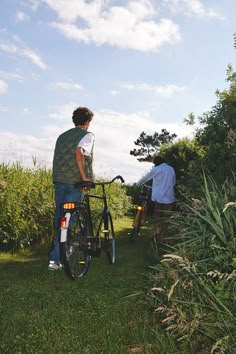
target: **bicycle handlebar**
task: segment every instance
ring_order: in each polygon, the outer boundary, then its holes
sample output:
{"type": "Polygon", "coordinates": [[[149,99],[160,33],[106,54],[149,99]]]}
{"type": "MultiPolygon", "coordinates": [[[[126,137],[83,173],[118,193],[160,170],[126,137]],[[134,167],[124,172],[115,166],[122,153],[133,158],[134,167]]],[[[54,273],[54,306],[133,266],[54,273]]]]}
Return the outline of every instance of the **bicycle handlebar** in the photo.
{"type": "Polygon", "coordinates": [[[112,184],[114,181],[119,179],[121,182],[122,183],[124,183],[125,182],[122,176],[118,175],[111,180],[112,181],[102,182],[96,182],[93,184],[98,185],[103,185],[112,184]]]}
{"type": "Polygon", "coordinates": [[[95,188],[96,185],[105,185],[113,183],[114,181],[118,179],[123,183],[125,182],[122,176],[118,175],[111,180],[112,181],[104,182],[99,182],[87,181],[83,181],[76,183],[76,187],[77,186],[83,189],[85,188],[89,188],[90,189],[95,188]]]}
{"type": "Polygon", "coordinates": [[[124,183],[125,181],[121,175],[118,175],[112,179],[111,183],[118,179],[122,182],[120,183],[124,183]]]}

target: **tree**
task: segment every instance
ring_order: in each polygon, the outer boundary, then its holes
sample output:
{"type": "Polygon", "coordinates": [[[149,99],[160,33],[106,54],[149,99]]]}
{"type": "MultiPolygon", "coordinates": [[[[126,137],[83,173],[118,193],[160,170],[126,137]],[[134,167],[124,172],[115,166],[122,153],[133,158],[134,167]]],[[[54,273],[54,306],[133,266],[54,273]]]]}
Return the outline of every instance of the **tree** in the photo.
{"type": "Polygon", "coordinates": [[[170,134],[166,129],[162,129],[160,134],[156,132],[152,135],[149,135],[144,132],[141,133],[139,137],[134,143],[135,145],[139,147],[138,149],[134,149],[130,151],[130,155],[137,157],[137,160],[141,162],[152,162],[153,158],[160,150],[161,143],[162,144],[168,144],[172,142],[177,136],[176,134],[170,134]]]}
{"type": "Polygon", "coordinates": [[[177,179],[188,177],[194,174],[193,169],[193,165],[200,161],[202,157],[202,152],[198,145],[196,144],[195,139],[183,138],[173,143],[169,144],[162,145],[160,151],[161,155],[165,157],[166,161],[175,169],[177,179]]]}
{"type": "Polygon", "coordinates": [[[218,174],[224,178],[228,177],[232,172],[236,174],[236,96],[236,74],[230,64],[227,69],[227,77],[226,79],[230,84],[229,88],[222,91],[217,90],[216,93],[219,99],[215,106],[208,112],[203,114],[199,119],[201,127],[196,130],[196,140],[198,144],[204,148],[205,152],[203,162],[209,171],[213,173],[218,174]]]}

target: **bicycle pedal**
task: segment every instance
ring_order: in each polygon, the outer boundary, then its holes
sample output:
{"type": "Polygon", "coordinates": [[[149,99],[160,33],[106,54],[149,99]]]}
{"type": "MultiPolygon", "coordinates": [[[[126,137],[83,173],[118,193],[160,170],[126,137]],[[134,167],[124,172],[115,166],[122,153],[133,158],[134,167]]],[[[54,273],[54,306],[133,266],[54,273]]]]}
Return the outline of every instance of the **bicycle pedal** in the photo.
{"type": "Polygon", "coordinates": [[[96,241],[97,241],[95,237],[93,236],[87,236],[86,239],[86,249],[88,253],[92,255],[96,250],[97,249],[97,245],[96,241]]]}
{"type": "Polygon", "coordinates": [[[97,248],[95,252],[95,253],[94,257],[100,257],[101,253],[101,248],[97,248]]]}
{"type": "Polygon", "coordinates": [[[97,249],[87,249],[87,252],[90,256],[95,257],[100,257],[101,253],[101,249],[99,248],[95,248],[97,249]]]}
{"type": "Polygon", "coordinates": [[[96,242],[96,238],[93,236],[87,236],[86,238],[86,242],[92,244],[94,244],[96,242]]]}

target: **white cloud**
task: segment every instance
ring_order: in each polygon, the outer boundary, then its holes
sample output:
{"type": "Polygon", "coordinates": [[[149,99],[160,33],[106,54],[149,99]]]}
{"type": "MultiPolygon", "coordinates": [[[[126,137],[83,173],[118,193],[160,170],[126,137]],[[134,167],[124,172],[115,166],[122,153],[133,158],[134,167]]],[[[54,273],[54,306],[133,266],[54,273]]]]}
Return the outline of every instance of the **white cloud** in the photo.
{"type": "Polygon", "coordinates": [[[9,111],[8,107],[1,105],[0,106],[0,112],[4,113],[9,111]]]}
{"type": "MultiPolygon", "coordinates": [[[[118,174],[122,174],[128,184],[137,181],[152,165],[138,162],[136,158],[130,155],[130,150],[135,148],[134,142],[139,136],[142,131],[152,135],[155,132],[161,132],[161,129],[165,128],[171,133],[176,133],[178,137],[191,136],[192,128],[183,124],[157,124],[147,112],[138,112],[130,114],[105,110],[93,113],[95,113],[90,129],[95,135],[94,162],[94,172],[97,177],[113,177],[118,174]]],[[[56,140],[59,134],[74,126],[71,119],[74,108],[73,104],[58,107],[57,112],[61,112],[61,117],[56,113],[50,116],[64,119],[59,124],[42,126],[42,138],[26,135],[19,135],[8,132],[0,132],[0,160],[7,163],[17,161],[22,161],[25,166],[33,166],[33,157],[36,157],[37,163],[51,168],[53,153],[56,140]]]]}
{"type": "Polygon", "coordinates": [[[75,103],[71,102],[65,105],[54,107],[54,112],[49,115],[50,118],[54,120],[64,121],[68,121],[70,124],[72,121],[72,116],[73,112],[77,107],[77,105],[75,103]]]}
{"type": "Polygon", "coordinates": [[[68,90],[81,90],[82,88],[82,86],[80,84],[67,82],[55,82],[57,83],[53,83],[49,86],[52,88],[68,90]]]}
{"type": "Polygon", "coordinates": [[[40,0],[29,0],[29,4],[30,8],[34,11],[36,11],[40,4],[40,0]]]}
{"type": "Polygon", "coordinates": [[[72,23],[79,18],[89,21],[89,20],[96,19],[98,15],[101,11],[104,3],[108,3],[109,5],[109,0],[104,2],[104,0],[93,0],[88,3],[86,0],[69,0],[71,1],[63,0],[43,0],[43,2],[47,4],[50,8],[56,12],[59,18],[68,23],[72,23]]]}
{"type": "Polygon", "coordinates": [[[87,43],[94,43],[98,45],[106,44],[123,48],[128,48],[140,51],[158,51],[164,44],[173,44],[177,43],[181,40],[181,36],[178,25],[174,23],[169,19],[162,18],[156,21],[157,14],[152,1],[148,0],[132,1],[128,1],[126,6],[110,6],[111,1],[94,0],[89,3],[82,0],[62,0],[58,1],[50,0],[44,0],[58,16],[63,22],[52,22],[51,26],[59,30],[68,38],[87,43]],[[80,20],[80,26],[76,22],[80,20]]]}
{"type": "Polygon", "coordinates": [[[20,162],[26,167],[33,167],[33,158],[36,157],[37,163],[42,166],[46,166],[50,167],[48,159],[51,155],[52,147],[53,146],[48,143],[49,139],[45,138],[40,139],[33,136],[27,135],[22,135],[16,134],[9,132],[0,132],[0,158],[1,162],[8,164],[9,163],[20,162]]]}
{"type": "Polygon", "coordinates": [[[39,55],[29,48],[20,48],[17,46],[11,43],[6,43],[0,42],[0,50],[11,54],[15,54],[19,56],[22,56],[31,60],[35,65],[39,66],[42,70],[46,70],[47,66],[42,60],[39,55]]]}
{"type": "Polygon", "coordinates": [[[19,50],[19,55],[21,55],[25,57],[30,59],[33,63],[40,67],[41,69],[46,70],[47,66],[42,60],[39,55],[35,53],[35,52],[28,48],[24,48],[19,50]]]}
{"type": "Polygon", "coordinates": [[[136,84],[130,83],[125,83],[121,86],[124,88],[129,90],[142,91],[147,91],[152,92],[155,94],[165,97],[169,97],[179,92],[182,92],[186,90],[186,87],[172,84],[160,85],[152,85],[145,83],[140,83],[136,84]]]}
{"type": "Polygon", "coordinates": [[[119,95],[119,91],[115,90],[111,90],[110,93],[113,97],[114,95],[114,97],[119,95]]]}
{"type": "Polygon", "coordinates": [[[23,113],[26,114],[27,114],[27,115],[32,113],[30,109],[28,107],[24,107],[26,108],[23,108],[23,113]]]}
{"type": "Polygon", "coordinates": [[[4,71],[0,70],[0,77],[6,79],[11,80],[9,79],[21,81],[23,80],[23,77],[19,74],[14,72],[4,71]]]}
{"type": "Polygon", "coordinates": [[[0,94],[3,94],[7,92],[8,86],[8,85],[5,81],[1,80],[0,81],[0,94]]]}
{"type": "Polygon", "coordinates": [[[130,183],[138,180],[145,172],[150,169],[151,164],[138,162],[136,158],[130,155],[130,150],[134,150],[135,146],[134,141],[136,141],[142,131],[152,135],[156,132],[160,132],[164,128],[171,133],[176,133],[179,138],[188,136],[190,137],[192,133],[192,128],[183,124],[159,124],[152,118],[148,112],[138,112],[129,114],[105,110],[104,111],[96,112],[90,127],[95,136],[94,162],[96,167],[95,171],[99,176],[112,177],[118,174],[123,175],[126,181],[130,183]]]}
{"type": "Polygon", "coordinates": [[[0,49],[3,51],[13,54],[13,53],[17,53],[18,49],[15,45],[11,44],[8,44],[0,43],[0,49]]]}
{"type": "Polygon", "coordinates": [[[182,13],[187,16],[192,17],[199,17],[203,18],[204,17],[220,19],[221,20],[225,18],[219,13],[213,9],[205,6],[202,1],[198,0],[164,0],[170,10],[175,13],[182,13]]]}
{"type": "Polygon", "coordinates": [[[27,2],[23,0],[21,0],[19,3],[23,6],[24,6],[31,9],[32,11],[36,11],[38,8],[40,4],[40,1],[42,0],[27,0],[27,2]]]}
{"type": "Polygon", "coordinates": [[[40,76],[36,73],[32,73],[32,75],[31,73],[32,77],[35,81],[39,81],[40,80],[40,76]]]}
{"type": "Polygon", "coordinates": [[[18,11],[16,14],[16,22],[23,22],[29,20],[29,16],[23,12],[22,11],[18,11]]]}

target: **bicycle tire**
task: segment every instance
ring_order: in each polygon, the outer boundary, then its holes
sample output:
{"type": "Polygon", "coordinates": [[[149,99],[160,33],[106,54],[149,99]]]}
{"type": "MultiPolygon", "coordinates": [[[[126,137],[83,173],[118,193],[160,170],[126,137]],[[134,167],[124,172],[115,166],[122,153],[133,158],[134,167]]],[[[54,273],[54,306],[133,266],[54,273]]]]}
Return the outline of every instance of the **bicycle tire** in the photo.
{"type": "Polygon", "coordinates": [[[140,228],[139,226],[135,226],[132,230],[130,234],[130,238],[132,242],[133,241],[140,235],[140,228]]]}
{"type": "Polygon", "coordinates": [[[130,238],[132,242],[133,241],[139,236],[140,232],[141,218],[142,214],[140,210],[137,210],[136,213],[135,217],[134,222],[133,228],[130,234],[130,238]]]}
{"type": "Polygon", "coordinates": [[[106,254],[108,258],[108,260],[110,264],[114,264],[116,259],[116,248],[115,235],[114,230],[112,217],[110,213],[105,217],[105,218],[100,226],[100,232],[103,232],[104,234],[103,247],[106,254]],[[102,229],[103,227],[103,231],[102,229]]]}
{"type": "Polygon", "coordinates": [[[71,215],[67,231],[67,237],[66,242],[61,242],[60,245],[61,257],[61,261],[64,267],[65,272],[72,280],[83,277],[87,272],[89,268],[91,260],[91,256],[88,254],[86,246],[86,238],[87,234],[86,232],[87,228],[85,227],[86,221],[84,213],[84,209],[80,208],[82,209],[78,212],[74,211],[71,215]]]}

